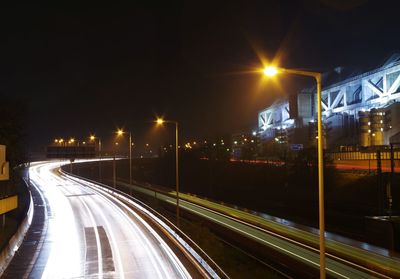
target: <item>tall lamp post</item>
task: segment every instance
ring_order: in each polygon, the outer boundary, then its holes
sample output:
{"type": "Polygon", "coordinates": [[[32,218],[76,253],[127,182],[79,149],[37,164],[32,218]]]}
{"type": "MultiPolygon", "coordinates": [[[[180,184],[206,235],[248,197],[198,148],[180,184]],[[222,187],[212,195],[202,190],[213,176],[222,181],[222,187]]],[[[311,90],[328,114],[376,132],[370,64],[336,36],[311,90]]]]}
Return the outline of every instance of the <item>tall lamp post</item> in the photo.
{"type": "Polygon", "coordinates": [[[101,139],[100,137],[96,137],[95,135],[90,135],[89,139],[91,140],[89,141],[95,142],[96,138],[98,139],[98,149],[99,155],[98,153],[99,157],[99,179],[100,183],[102,181],[101,166],[101,161],[102,157],[101,150],[102,146],[101,139]]]}
{"type": "Polygon", "coordinates": [[[263,71],[264,75],[269,76],[274,76],[279,73],[300,75],[305,76],[313,77],[316,81],[317,85],[317,116],[318,120],[317,124],[318,130],[318,177],[319,201],[319,235],[320,257],[320,278],[326,278],[325,242],[325,229],[324,196],[323,156],[323,144],[322,121],[322,109],[321,104],[322,100],[321,95],[321,73],[317,72],[312,72],[300,70],[279,68],[268,66],[263,71]]]}
{"type": "Polygon", "coordinates": [[[179,198],[179,152],[178,147],[179,149],[179,142],[178,137],[179,139],[178,126],[179,126],[177,121],[165,120],[161,119],[163,118],[158,118],[156,121],[157,125],[162,125],[165,123],[170,123],[175,124],[175,164],[176,162],[175,171],[176,192],[176,208],[177,222],[177,226],[180,227],[180,219],[179,198]]]}
{"type": "Polygon", "coordinates": [[[118,129],[117,134],[117,136],[121,136],[125,133],[129,133],[129,183],[131,186],[132,182],[132,139],[131,132],[125,132],[121,129],[118,129]]]}

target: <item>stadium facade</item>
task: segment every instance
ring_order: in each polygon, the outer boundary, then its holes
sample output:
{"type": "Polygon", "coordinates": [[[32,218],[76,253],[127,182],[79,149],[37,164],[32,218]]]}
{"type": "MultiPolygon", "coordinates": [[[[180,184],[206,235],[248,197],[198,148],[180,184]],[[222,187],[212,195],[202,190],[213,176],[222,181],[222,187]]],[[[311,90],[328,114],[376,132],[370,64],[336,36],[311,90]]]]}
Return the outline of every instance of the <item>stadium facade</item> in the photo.
{"type": "MultiPolygon", "coordinates": [[[[368,72],[346,74],[346,69],[339,67],[330,73],[323,74],[322,101],[323,117],[325,140],[325,147],[330,148],[346,147],[351,148],[364,148],[374,146],[384,146],[396,141],[400,134],[400,54],[393,54],[383,65],[368,72]]],[[[316,123],[317,119],[316,92],[315,87],[301,90],[298,94],[294,104],[289,104],[288,100],[277,101],[258,113],[258,136],[261,141],[268,141],[272,140],[294,144],[302,144],[306,146],[314,145],[316,141],[316,123]]]]}

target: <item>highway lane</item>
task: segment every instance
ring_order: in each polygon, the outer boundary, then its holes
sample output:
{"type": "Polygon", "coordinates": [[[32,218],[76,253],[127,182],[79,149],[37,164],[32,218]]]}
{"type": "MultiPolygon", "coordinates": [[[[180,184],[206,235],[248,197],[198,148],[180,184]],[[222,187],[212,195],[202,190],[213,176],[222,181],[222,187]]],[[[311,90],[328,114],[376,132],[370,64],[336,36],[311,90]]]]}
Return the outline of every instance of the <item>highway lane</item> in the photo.
{"type": "Polygon", "coordinates": [[[33,164],[30,170],[31,183],[43,194],[51,210],[48,217],[48,226],[42,250],[35,262],[32,275],[36,278],[38,274],[35,270],[43,270],[41,278],[188,278],[205,276],[195,268],[187,266],[188,260],[182,260],[182,256],[176,254],[148,223],[131,209],[122,203],[114,200],[109,196],[68,177],[60,174],[53,169],[60,167],[58,162],[33,164]]]}
{"type": "MultiPolygon", "coordinates": [[[[305,231],[292,226],[287,221],[271,220],[257,216],[247,212],[190,195],[180,193],[181,200],[179,205],[184,209],[220,225],[241,235],[251,239],[257,242],[294,258],[308,266],[318,269],[319,265],[318,244],[318,231],[312,232],[305,231]]],[[[327,271],[329,275],[335,278],[371,278],[371,276],[383,278],[389,278],[393,276],[396,278],[400,276],[400,258],[394,257],[387,253],[378,253],[346,244],[332,239],[328,237],[326,242],[328,254],[327,265],[327,271]]],[[[167,193],[155,193],[153,190],[135,185],[130,186],[136,191],[155,197],[171,204],[176,204],[175,195],[174,191],[167,193]]],[[[119,183],[128,186],[126,183],[119,183]]]]}

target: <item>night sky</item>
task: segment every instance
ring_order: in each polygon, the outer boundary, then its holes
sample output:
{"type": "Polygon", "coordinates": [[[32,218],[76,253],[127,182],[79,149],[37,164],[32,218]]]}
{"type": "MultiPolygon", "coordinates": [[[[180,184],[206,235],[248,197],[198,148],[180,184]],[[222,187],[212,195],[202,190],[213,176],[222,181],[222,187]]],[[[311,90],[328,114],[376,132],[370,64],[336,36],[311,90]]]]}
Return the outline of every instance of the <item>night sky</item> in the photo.
{"type": "Polygon", "coordinates": [[[312,85],[312,80],[295,77],[282,77],[280,85],[270,84],[260,85],[260,75],[245,73],[261,65],[260,56],[271,60],[278,58],[281,66],[322,71],[328,71],[339,65],[367,69],[378,66],[392,53],[400,50],[398,6],[396,2],[353,0],[330,1],[326,0],[292,1],[245,0],[240,1],[141,1],[135,4],[116,4],[77,6],[44,6],[30,2],[24,4],[14,1],[12,6],[1,8],[0,79],[0,95],[15,96],[27,103],[29,110],[27,133],[32,146],[44,145],[61,136],[82,138],[93,132],[105,139],[110,138],[116,126],[131,130],[137,143],[142,144],[158,137],[151,121],[157,115],[180,121],[182,139],[202,139],[250,129],[257,126],[257,113],[276,99],[296,92],[304,86],[312,85]]]}

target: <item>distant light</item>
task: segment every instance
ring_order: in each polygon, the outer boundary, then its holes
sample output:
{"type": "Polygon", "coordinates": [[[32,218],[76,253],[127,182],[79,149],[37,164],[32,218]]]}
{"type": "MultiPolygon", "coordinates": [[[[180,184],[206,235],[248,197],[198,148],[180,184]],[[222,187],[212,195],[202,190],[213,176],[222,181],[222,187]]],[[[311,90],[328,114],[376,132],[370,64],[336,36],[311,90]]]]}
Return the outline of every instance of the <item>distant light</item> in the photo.
{"type": "Polygon", "coordinates": [[[381,128],[381,132],[382,131],[385,129],[381,128]]]}
{"type": "Polygon", "coordinates": [[[257,134],[256,130],[255,132],[254,130],[252,133],[253,136],[256,136],[257,134]]]}
{"type": "Polygon", "coordinates": [[[73,139],[72,137],[70,140],[71,143],[74,143],[75,141],[74,137],[73,139]]]}
{"type": "Polygon", "coordinates": [[[231,150],[228,148],[225,150],[229,152],[231,150]]]}
{"type": "Polygon", "coordinates": [[[371,125],[371,122],[368,122],[368,125],[371,125]]]}
{"type": "Polygon", "coordinates": [[[95,136],[93,135],[91,135],[90,138],[91,141],[95,140],[95,136]]]}
{"type": "Polygon", "coordinates": [[[277,68],[272,66],[269,66],[265,68],[263,72],[265,74],[263,75],[269,76],[271,77],[276,75],[278,72],[277,68]]]}
{"type": "Polygon", "coordinates": [[[122,136],[124,132],[122,129],[118,129],[117,131],[117,135],[120,136],[122,136]]]}
{"type": "Polygon", "coordinates": [[[115,142],[115,144],[117,147],[119,143],[117,142],[115,142]]]}
{"type": "Polygon", "coordinates": [[[252,138],[251,142],[254,143],[254,140],[252,138]]]}
{"type": "Polygon", "coordinates": [[[54,142],[57,143],[58,143],[58,139],[55,139],[54,142]]]}
{"type": "Polygon", "coordinates": [[[158,125],[162,125],[165,121],[161,118],[157,118],[156,122],[158,125]]]}
{"type": "Polygon", "coordinates": [[[82,144],[85,145],[86,143],[87,142],[83,141],[82,144]]]}
{"type": "Polygon", "coordinates": [[[197,144],[195,140],[193,143],[193,145],[196,145],[197,144]]]}
{"type": "Polygon", "coordinates": [[[216,143],[213,143],[213,146],[216,146],[216,143]]]}
{"type": "Polygon", "coordinates": [[[372,136],[375,136],[375,133],[373,133],[372,136]]]}
{"type": "Polygon", "coordinates": [[[238,142],[236,141],[234,141],[234,143],[236,146],[238,142]]]}
{"type": "Polygon", "coordinates": [[[64,140],[62,139],[60,139],[59,142],[60,143],[64,142],[64,140]]]}
{"type": "Polygon", "coordinates": [[[147,143],[144,145],[147,147],[149,147],[149,144],[147,143]]]}
{"type": "Polygon", "coordinates": [[[368,133],[371,133],[371,130],[369,128],[368,133]]]}

